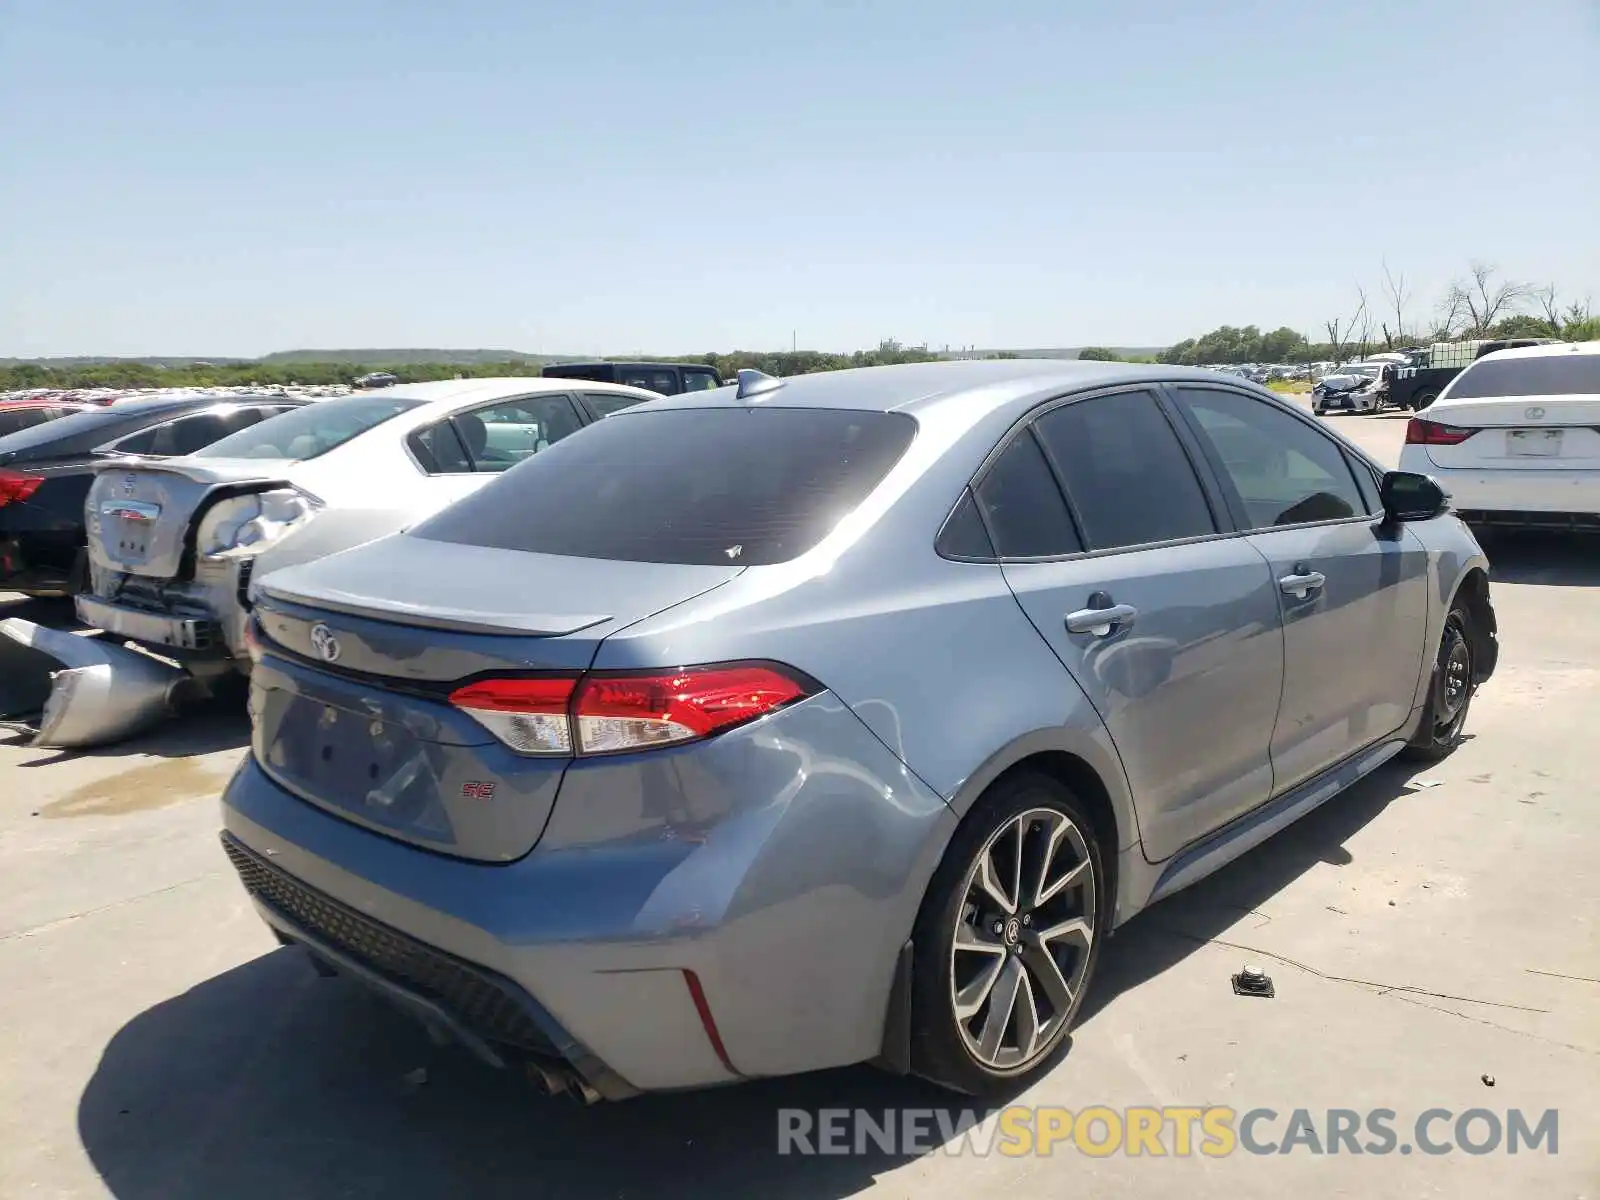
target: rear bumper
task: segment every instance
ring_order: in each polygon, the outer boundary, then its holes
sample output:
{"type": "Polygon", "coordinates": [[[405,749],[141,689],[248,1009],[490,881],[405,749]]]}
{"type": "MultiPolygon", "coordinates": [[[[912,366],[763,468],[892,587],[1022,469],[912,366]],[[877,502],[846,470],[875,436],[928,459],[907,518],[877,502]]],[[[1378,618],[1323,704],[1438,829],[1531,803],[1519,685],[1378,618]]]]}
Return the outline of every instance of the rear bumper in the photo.
{"type": "Polygon", "coordinates": [[[1456,512],[1471,524],[1509,524],[1536,525],[1553,528],[1582,528],[1600,521],[1600,470],[1580,469],[1469,469],[1440,467],[1419,447],[1408,446],[1401,452],[1400,469],[1432,475],[1450,495],[1456,512]]]}
{"type": "Polygon", "coordinates": [[[83,623],[118,637],[157,647],[217,657],[227,657],[229,653],[218,622],[212,619],[171,616],[111,603],[93,595],[83,594],[74,598],[77,615],[83,623]]]}
{"type": "Polygon", "coordinates": [[[718,738],[727,753],[618,777],[620,786],[565,786],[541,845],[515,863],[493,864],[446,857],[360,827],[284,791],[249,757],[229,784],[222,803],[229,852],[266,920],[291,940],[325,944],[425,1006],[501,1057],[559,1055],[602,1095],[703,1086],[851,1064],[881,1052],[897,957],[956,819],[944,802],[912,776],[847,708],[811,702],[718,738]],[[759,775],[744,795],[726,795],[719,772],[764,754],[788,760],[792,788],[775,794],[759,775]],[[612,808],[628,832],[599,840],[577,829],[590,830],[612,808]],[[820,754],[811,736],[826,722],[832,752],[820,754]]]}

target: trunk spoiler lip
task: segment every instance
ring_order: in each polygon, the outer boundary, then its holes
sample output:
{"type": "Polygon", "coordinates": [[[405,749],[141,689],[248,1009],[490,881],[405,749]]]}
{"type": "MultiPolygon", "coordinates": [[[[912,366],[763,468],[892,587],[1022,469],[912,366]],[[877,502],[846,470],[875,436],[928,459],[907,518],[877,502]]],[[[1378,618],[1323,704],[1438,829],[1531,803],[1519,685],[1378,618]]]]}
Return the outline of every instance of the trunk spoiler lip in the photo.
{"type": "Polygon", "coordinates": [[[511,636],[560,637],[583,631],[613,620],[613,614],[573,614],[502,612],[431,606],[412,606],[392,598],[380,599],[335,589],[296,589],[273,583],[270,577],[259,585],[259,595],[263,598],[381,622],[455,632],[511,636]]]}
{"type": "MultiPolygon", "coordinates": [[[[217,486],[231,486],[238,485],[280,487],[295,486],[284,471],[264,471],[256,474],[238,473],[217,469],[213,466],[185,462],[182,457],[167,458],[158,456],[107,453],[97,449],[91,465],[96,474],[130,470],[174,474],[196,483],[217,486]]],[[[273,460],[274,467],[283,460],[273,460]]],[[[232,462],[241,460],[217,460],[232,462]]]]}

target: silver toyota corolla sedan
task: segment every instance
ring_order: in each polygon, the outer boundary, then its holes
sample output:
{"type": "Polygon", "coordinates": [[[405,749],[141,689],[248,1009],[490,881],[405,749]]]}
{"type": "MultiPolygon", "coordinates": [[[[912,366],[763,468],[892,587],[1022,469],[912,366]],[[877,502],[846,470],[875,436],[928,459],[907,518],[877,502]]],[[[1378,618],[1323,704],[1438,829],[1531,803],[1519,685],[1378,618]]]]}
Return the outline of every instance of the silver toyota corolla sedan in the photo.
{"type": "Polygon", "coordinates": [[[262,579],[251,628],[253,748],[224,795],[225,848],[268,924],[318,965],[372,985],[481,1056],[590,1098],[722,1083],[872,1060],[974,1094],[1002,1092],[1049,1068],[1087,992],[1103,938],[1137,912],[1224,865],[1398,754],[1448,754],[1498,653],[1485,556],[1430,479],[1384,471],[1308,415],[1245,381],[1184,369],[1056,360],[907,365],[775,380],[748,372],[737,385],[611,415],[402,534],[262,579]]]}

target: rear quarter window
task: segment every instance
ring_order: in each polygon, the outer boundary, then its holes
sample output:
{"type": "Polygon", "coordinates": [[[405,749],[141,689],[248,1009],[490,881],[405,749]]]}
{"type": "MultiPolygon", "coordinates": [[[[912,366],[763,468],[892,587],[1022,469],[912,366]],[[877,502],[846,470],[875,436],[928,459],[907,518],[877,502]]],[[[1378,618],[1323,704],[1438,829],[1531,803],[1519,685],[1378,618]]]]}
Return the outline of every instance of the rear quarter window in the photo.
{"type": "Polygon", "coordinates": [[[594,424],[578,436],[563,440],[412,530],[411,535],[435,541],[588,558],[698,565],[764,565],[787,561],[811,549],[876,487],[913,440],[917,424],[905,414],[836,410],[739,407],[665,410],[633,409],[594,424]]]}

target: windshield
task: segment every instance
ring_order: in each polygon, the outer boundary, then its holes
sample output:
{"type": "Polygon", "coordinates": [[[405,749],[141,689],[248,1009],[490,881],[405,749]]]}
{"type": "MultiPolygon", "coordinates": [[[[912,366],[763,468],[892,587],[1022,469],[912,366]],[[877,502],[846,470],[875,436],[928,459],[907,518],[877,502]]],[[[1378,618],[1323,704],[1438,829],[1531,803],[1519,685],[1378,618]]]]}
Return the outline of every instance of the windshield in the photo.
{"type": "Polygon", "coordinates": [[[914,438],[916,423],[903,414],[844,410],[729,408],[655,410],[639,407],[615,414],[555,444],[415,528],[411,535],[429,540],[578,557],[693,565],[756,566],[788,561],[813,547],[877,486],[914,438]]]}
{"type": "Polygon", "coordinates": [[[420,406],[423,401],[401,397],[352,396],[315,402],[302,408],[277,416],[215,442],[192,456],[212,458],[309,460],[324,454],[401,413],[420,406]]]}

